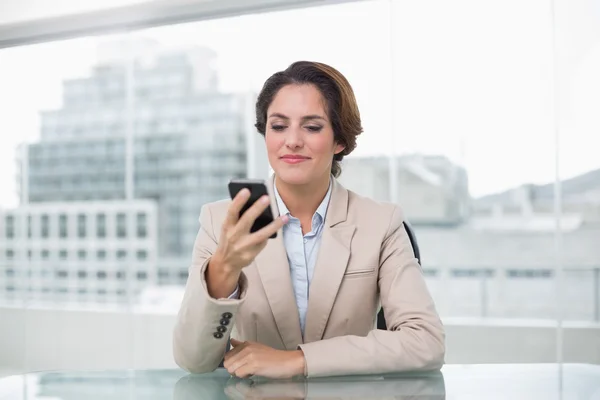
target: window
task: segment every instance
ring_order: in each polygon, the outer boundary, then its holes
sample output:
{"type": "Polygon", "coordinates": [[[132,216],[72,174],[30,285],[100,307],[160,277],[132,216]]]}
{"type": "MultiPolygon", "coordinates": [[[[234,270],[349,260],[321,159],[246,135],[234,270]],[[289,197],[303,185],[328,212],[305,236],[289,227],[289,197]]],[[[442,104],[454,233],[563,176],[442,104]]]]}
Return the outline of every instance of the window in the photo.
{"type": "Polygon", "coordinates": [[[136,218],[137,224],[137,237],[140,238],[146,238],[147,236],[146,219],[147,221],[146,214],[144,213],[138,213],[136,218]]]}
{"type": "Polygon", "coordinates": [[[137,279],[140,280],[146,280],[147,278],[147,273],[144,271],[138,271],[137,274],[137,279]]]}
{"type": "Polygon", "coordinates": [[[57,277],[59,278],[63,278],[63,279],[68,277],[68,271],[63,270],[59,270],[58,272],[57,270],[57,277]]]}
{"type": "Polygon", "coordinates": [[[452,269],[450,274],[454,277],[459,278],[470,278],[475,277],[490,278],[494,276],[494,271],[490,269],[452,269]]]}
{"type": "Polygon", "coordinates": [[[78,292],[79,295],[84,295],[88,293],[87,289],[85,288],[79,288],[77,292],[78,292]]]}
{"type": "Polygon", "coordinates": [[[116,276],[118,280],[124,280],[126,275],[124,271],[117,271],[116,276]]]}
{"type": "Polygon", "coordinates": [[[104,214],[99,214],[95,217],[97,218],[96,222],[97,236],[99,238],[105,238],[106,236],[106,215],[104,214]]]}
{"type": "Polygon", "coordinates": [[[78,259],[81,260],[85,260],[87,256],[87,254],[86,250],[84,250],[80,249],[79,251],[78,249],[78,259]]]}
{"type": "Polygon", "coordinates": [[[86,215],[82,214],[79,214],[77,218],[78,224],[78,237],[81,238],[85,238],[86,236],[86,228],[87,219],[86,215]]]}
{"type": "Polygon", "coordinates": [[[66,260],[68,257],[68,251],[64,249],[63,249],[59,251],[59,258],[62,260],[66,260]]]}
{"type": "Polygon", "coordinates": [[[107,255],[106,250],[97,250],[97,254],[96,252],[97,258],[99,260],[105,260],[107,255]]]}
{"type": "Polygon", "coordinates": [[[553,277],[553,271],[548,269],[538,269],[540,270],[526,269],[520,270],[514,269],[510,269],[506,271],[509,278],[527,278],[531,279],[540,278],[549,278],[553,277]]]}
{"type": "Polygon", "coordinates": [[[86,271],[81,270],[79,271],[78,272],[78,278],[83,279],[85,279],[88,275],[86,271]]]}
{"type": "Polygon", "coordinates": [[[47,215],[42,215],[41,218],[41,237],[44,238],[48,238],[49,236],[50,229],[49,224],[49,216],[47,215]]]}
{"type": "Polygon", "coordinates": [[[189,272],[187,270],[183,270],[179,272],[179,279],[183,280],[187,280],[188,278],[189,272]]]}
{"type": "Polygon", "coordinates": [[[116,234],[118,238],[124,238],[127,236],[126,223],[126,215],[122,213],[118,213],[116,216],[116,220],[117,228],[116,234]]]}
{"type": "Polygon", "coordinates": [[[15,256],[14,250],[10,249],[8,249],[5,251],[6,259],[8,260],[12,260],[15,256]]]}
{"type": "Polygon", "coordinates": [[[102,279],[102,280],[107,278],[107,273],[104,271],[98,271],[97,273],[97,277],[98,279],[102,279]]]}
{"type": "Polygon", "coordinates": [[[5,234],[7,238],[14,238],[15,234],[14,220],[14,216],[10,215],[6,215],[8,216],[5,216],[5,234]]]}
{"type": "Polygon", "coordinates": [[[7,269],[6,272],[6,276],[9,277],[13,277],[15,275],[15,271],[12,269],[7,269]]]}
{"type": "Polygon", "coordinates": [[[122,249],[118,250],[117,249],[116,257],[118,260],[122,260],[126,258],[127,256],[127,254],[126,250],[122,249]]]}
{"type": "Polygon", "coordinates": [[[64,238],[68,237],[68,218],[66,214],[61,214],[59,217],[59,236],[60,238],[64,238]]]}
{"type": "Polygon", "coordinates": [[[137,253],[137,259],[141,261],[144,260],[146,260],[148,255],[146,250],[138,250],[137,253]]]}
{"type": "Polygon", "coordinates": [[[27,218],[27,237],[30,238],[32,237],[32,219],[33,219],[31,215],[28,215],[27,218]]]}
{"type": "Polygon", "coordinates": [[[45,249],[41,251],[41,257],[44,261],[45,260],[49,259],[50,254],[49,250],[45,250],[45,249]]]}

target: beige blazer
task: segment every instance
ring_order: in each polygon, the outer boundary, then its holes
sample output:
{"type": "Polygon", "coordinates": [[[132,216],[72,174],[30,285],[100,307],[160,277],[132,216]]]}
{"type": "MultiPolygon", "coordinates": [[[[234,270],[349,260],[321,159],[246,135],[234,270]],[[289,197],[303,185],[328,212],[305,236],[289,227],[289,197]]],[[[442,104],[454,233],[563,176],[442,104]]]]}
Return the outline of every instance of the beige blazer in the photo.
{"type": "Polygon", "coordinates": [[[215,299],[210,297],[206,289],[205,269],[216,248],[230,200],[206,204],[201,211],[199,232],[195,242],[188,281],[174,331],[173,346],[175,360],[180,367],[192,373],[212,372],[223,359],[228,337],[234,327],[232,336],[239,340],[257,341],[277,349],[294,350],[301,348],[305,356],[307,377],[380,373],[440,368],[444,362],[445,348],[445,333],[403,225],[402,211],[397,205],[380,203],[347,190],[334,180],[320,248],[310,289],[304,338],[301,332],[298,311],[294,296],[287,257],[280,232],[241,274],[239,299],[215,299]],[[376,330],[376,315],[381,303],[388,327],[388,331],[376,330]]]}

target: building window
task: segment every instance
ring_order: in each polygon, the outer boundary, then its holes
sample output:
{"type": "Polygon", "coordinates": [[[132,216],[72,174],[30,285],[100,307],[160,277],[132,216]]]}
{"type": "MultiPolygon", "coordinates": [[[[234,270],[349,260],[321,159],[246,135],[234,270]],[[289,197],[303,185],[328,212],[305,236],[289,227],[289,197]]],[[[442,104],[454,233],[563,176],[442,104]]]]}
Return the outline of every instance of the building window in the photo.
{"type": "Polygon", "coordinates": [[[68,254],[67,250],[63,249],[59,251],[59,258],[62,260],[66,260],[68,256],[68,254]]]}
{"type": "Polygon", "coordinates": [[[27,234],[28,238],[31,238],[32,236],[32,219],[33,219],[31,215],[28,215],[27,220],[27,234]]]}
{"type": "Polygon", "coordinates": [[[14,250],[10,249],[7,249],[5,252],[6,259],[10,260],[14,259],[14,250]]]}
{"type": "Polygon", "coordinates": [[[57,275],[59,278],[63,278],[63,279],[68,277],[68,271],[63,270],[59,270],[58,272],[57,270],[57,275]]]}
{"type": "Polygon", "coordinates": [[[41,220],[41,237],[44,238],[48,238],[49,236],[49,229],[50,231],[49,224],[49,216],[47,215],[42,215],[41,220]]]}
{"type": "Polygon", "coordinates": [[[525,278],[530,279],[549,278],[553,277],[553,271],[549,269],[508,269],[507,272],[507,276],[511,278],[525,278]]]}
{"type": "Polygon", "coordinates": [[[125,278],[125,272],[123,271],[117,271],[116,275],[117,279],[122,280],[126,279],[125,278]]]}
{"type": "Polygon", "coordinates": [[[78,270],[78,278],[83,279],[87,277],[87,271],[80,270],[79,272],[78,270]]]}
{"type": "Polygon", "coordinates": [[[106,215],[104,214],[98,214],[96,218],[97,232],[97,237],[100,238],[105,238],[106,236],[106,215]]]}
{"type": "Polygon", "coordinates": [[[78,250],[78,256],[79,260],[85,260],[87,256],[87,254],[86,250],[80,249],[82,250],[78,250]]]}
{"type": "Polygon", "coordinates": [[[188,276],[189,275],[187,270],[183,270],[185,271],[180,271],[179,274],[179,278],[182,280],[187,280],[188,276]]]}
{"type": "Polygon", "coordinates": [[[137,253],[137,259],[140,260],[146,260],[148,255],[146,250],[138,250],[137,253]]]}
{"type": "Polygon", "coordinates": [[[140,280],[146,280],[147,278],[147,273],[144,271],[141,271],[137,272],[137,279],[140,280]]]}
{"type": "Polygon", "coordinates": [[[122,250],[118,250],[116,254],[117,258],[117,259],[122,260],[126,258],[127,257],[127,253],[126,250],[120,249],[122,250]]]}
{"type": "Polygon", "coordinates": [[[168,270],[164,270],[162,269],[158,271],[158,276],[161,278],[166,278],[170,275],[169,274],[168,270]]]}
{"type": "Polygon", "coordinates": [[[126,223],[126,215],[123,213],[118,213],[116,217],[117,229],[116,233],[118,238],[124,238],[127,236],[126,223]]]}
{"type": "Polygon", "coordinates": [[[58,291],[59,293],[64,294],[68,293],[68,289],[66,288],[59,288],[58,291]]]}
{"type": "Polygon", "coordinates": [[[105,260],[106,258],[106,250],[97,250],[97,251],[96,255],[98,260],[105,260]]]}
{"type": "Polygon", "coordinates": [[[451,276],[457,278],[490,278],[494,276],[495,271],[491,269],[451,269],[451,276]]]}
{"type": "Polygon", "coordinates": [[[6,238],[14,238],[15,233],[14,230],[14,216],[8,214],[5,218],[5,234],[6,238]]]}
{"type": "Polygon", "coordinates": [[[100,279],[106,279],[107,275],[108,274],[104,271],[98,271],[97,274],[97,278],[100,279]]]}
{"type": "Polygon", "coordinates": [[[87,294],[87,289],[83,288],[79,288],[78,290],[78,294],[82,295],[87,294]]]}
{"type": "Polygon", "coordinates": [[[12,269],[7,269],[6,272],[6,276],[9,277],[13,277],[15,275],[15,271],[12,269]]]}
{"type": "Polygon", "coordinates": [[[98,295],[106,295],[107,293],[106,289],[98,289],[97,292],[98,295]]]}
{"type": "Polygon", "coordinates": [[[86,230],[86,226],[87,220],[86,215],[82,214],[79,214],[77,218],[78,224],[78,237],[81,238],[85,238],[87,233],[86,230]]]}
{"type": "Polygon", "coordinates": [[[121,296],[125,296],[126,295],[126,291],[123,289],[119,289],[116,291],[117,295],[121,296]]]}
{"type": "Polygon", "coordinates": [[[41,258],[45,260],[47,260],[49,257],[49,250],[42,250],[41,253],[41,258]]]}
{"type": "Polygon", "coordinates": [[[27,253],[27,257],[28,259],[32,259],[33,257],[33,252],[32,250],[28,250],[27,253]]]}
{"type": "Polygon", "coordinates": [[[147,218],[145,213],[138,213],[136,218],[137,222],[137,237],[140,238],[146,238],[147,236],[147,228],[146,226],[147,222],[147,218]]]}
{"type": "Polygon", "coordinates": [[[15,291],[15,287],[13,286],[6,286],[6,291],[9,292],[13,292],[15,291]]]}
{"type": "Polygon", "coordinates": [[[62,238],[66,238],[68,235],[68,220],[67,215],[63,214],[62,213],[59,217],[59,237],[62,238]]]}
{"type": "Polygon", "coordinates": [[[423,275],[426,277],[435,277],[438,275],[438,271],[437,269],[425,268],[427,269],[423,269],[423,275]]]}

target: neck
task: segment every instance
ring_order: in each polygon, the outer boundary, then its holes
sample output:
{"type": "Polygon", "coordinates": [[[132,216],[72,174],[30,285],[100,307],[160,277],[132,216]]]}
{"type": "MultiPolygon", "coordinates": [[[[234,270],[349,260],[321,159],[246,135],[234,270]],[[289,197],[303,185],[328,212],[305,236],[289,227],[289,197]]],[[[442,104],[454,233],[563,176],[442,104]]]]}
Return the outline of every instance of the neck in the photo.
{"type": "Polygon", "coordinates": [[[326,195],[329,188],[330,180],[330,175],[326,174],[323,178],[305,185],[291,185],[283,182],[275,175],[275,181],[278,193],[288,209],[291,215],[300,219],[304,217],[311,219],[314,214],[326,195]]]}

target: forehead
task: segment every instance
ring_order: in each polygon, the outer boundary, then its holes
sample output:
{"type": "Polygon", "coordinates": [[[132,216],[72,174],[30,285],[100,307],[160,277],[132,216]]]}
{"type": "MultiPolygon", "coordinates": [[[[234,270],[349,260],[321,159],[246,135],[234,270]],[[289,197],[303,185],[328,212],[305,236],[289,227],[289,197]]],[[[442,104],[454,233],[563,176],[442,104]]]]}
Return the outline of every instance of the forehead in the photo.
{"type": "Polygon", "coordinates": [[[325,101],[319,90],[313,85],[307,84],[302,85],[287,85],[281,88],[275,96],[267,111],[267,115],[274,113],[281,113],[291,118],[300,117],[307,115],[320,115],[326,118],[325,105],[325,101]]]}

